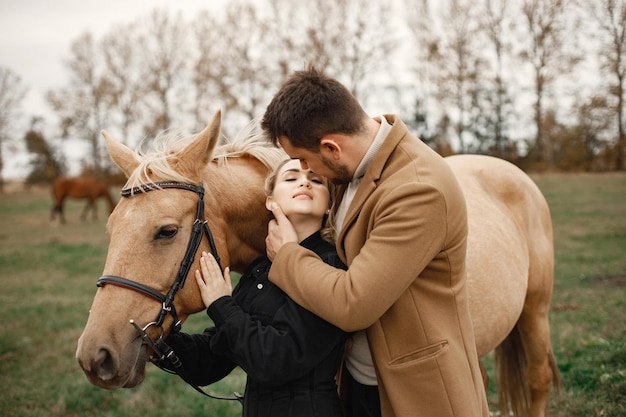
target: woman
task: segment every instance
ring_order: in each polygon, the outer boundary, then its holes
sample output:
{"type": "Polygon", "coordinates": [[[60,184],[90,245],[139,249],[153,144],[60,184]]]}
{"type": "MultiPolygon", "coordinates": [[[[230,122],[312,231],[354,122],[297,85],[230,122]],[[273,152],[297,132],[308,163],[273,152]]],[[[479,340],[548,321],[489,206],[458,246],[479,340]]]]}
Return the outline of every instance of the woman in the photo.
{"type": "MultiPolygon", "coordinates": [[[[223,275],[211,254],[203,253],[200,263],[202,271],[196,271],[196,277],[208,315],[216,325],[199,334],[174,333],[167,340],[183,363],[182,376],[189,382],[202,386],[216,382],[230,373],[238,365],[248,374],[243,404],[243,416],[299,416],[340,416],[340,406],[334,377],[340,364],[347,334],[341,330],[297,305],[282,291],[267,279],[271,263],[265,255],[254,261],[233,291],[227,268],[223,275]]],[[[332,231],[321,229],[329,209],[330,195],[327,180],[308,169],[302,169],[297,158],[284,161],[266,180],[266,207],[278,204],[295,227],[300,245],[314,252],[329,265],[344,268],[332,244],[322,236],[332,236],[332,231]]]]}

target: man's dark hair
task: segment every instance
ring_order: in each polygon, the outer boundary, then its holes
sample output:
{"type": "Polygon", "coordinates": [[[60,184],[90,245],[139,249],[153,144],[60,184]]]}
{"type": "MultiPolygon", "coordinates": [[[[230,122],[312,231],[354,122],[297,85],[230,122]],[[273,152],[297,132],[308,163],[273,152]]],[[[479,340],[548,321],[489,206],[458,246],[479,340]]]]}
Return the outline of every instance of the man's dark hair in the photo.
{"type": "Polygon", "coordinates": [[[311,66],[304,70],[294,72],[283,84],[266,109],[261,125],[265,133],[274,145],[278,145],[279,138],[284,136],[288,138],[292,146],[303,148],[318,153],[320,139],[326,135],[331,133],[350,134],[358,133],[363,125],[363,120],[367,115],[359,103],[349,90],[338,81],[325,75],[319,70],[311,66]]]}

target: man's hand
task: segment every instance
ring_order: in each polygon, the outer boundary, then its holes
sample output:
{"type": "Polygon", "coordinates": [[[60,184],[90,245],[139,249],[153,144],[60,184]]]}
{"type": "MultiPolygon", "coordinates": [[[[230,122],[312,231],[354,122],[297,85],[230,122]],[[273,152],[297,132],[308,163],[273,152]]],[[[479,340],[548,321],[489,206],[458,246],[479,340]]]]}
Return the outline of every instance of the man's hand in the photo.
{"type": "Polygon", "coordinates": [[[268,223],[268,234],[266,238],[266,244],[267,256],[272,262],[280,249],[285,243],[292,242],[298,242],[297,234],[293,226],[276,203],[272,203],[270,207],[275,218],[268,223]]]}
{"type": "Polygon", "coordinates": [[[201,292],[201,296],[206,307],[209,307],[214,301],[223,296],[228,296],[232,295],[232,285],[228,267],[224,269],[224,273],[223,278],[220,268],[212,254],[203,251],[200,261],[201,271],[195,270],[195,277],[201,292]]]}

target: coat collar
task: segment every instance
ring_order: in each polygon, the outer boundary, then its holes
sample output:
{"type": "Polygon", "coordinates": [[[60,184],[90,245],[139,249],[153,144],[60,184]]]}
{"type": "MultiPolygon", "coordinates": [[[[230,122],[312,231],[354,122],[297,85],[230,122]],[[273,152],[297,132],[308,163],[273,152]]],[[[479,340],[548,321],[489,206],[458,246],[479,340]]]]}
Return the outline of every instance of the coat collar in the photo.
{"type": "MultiPolygon", "coordinates": [[[[342,243],[346,232],[350,227],[370,194],[376,189],[378,181],[382,175],[383,170],[390,156],[407,132],[407,127],[401,120],[394,115],[383,115],[392,127],[383,144],[375,156],[369,168],[363,177],[353,200],[346,214],[343,224],[342,229],[337,238],[337,248],[341,256],[345,259],[345,252],[342,243]]],[[[345,189],[345,185],[338,190],[340,197],[345,189]]]]}

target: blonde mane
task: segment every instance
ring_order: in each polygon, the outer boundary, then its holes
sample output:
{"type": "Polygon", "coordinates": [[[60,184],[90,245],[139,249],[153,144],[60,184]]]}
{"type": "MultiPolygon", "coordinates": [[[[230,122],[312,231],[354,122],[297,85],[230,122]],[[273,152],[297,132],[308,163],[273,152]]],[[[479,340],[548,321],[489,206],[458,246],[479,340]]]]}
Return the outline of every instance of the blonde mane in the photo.
{"type": "MultiPolygon", "coordinates": [[[[140,163],[136,170],[131,174],[126,183],[125,188],[132,188],[144,184],[154,182],[153,178],[166,178],[171,181],[187,183],[193,183],[194,180],[179,172],[173,167],[171,162],[195,139],[196,135],[184,135],[180,130],[174,131],[164,131],[150,141],[143,141],[137,146],[136,150],[140,163]]],[[[272,145],[259,130],[257,121],[253,119],[232,141],[222,136],[220,145],[216,147],[212,159],[219,166],[224,166],[228,168],[228,159],[249,156],[258,160],[271,171],[282,161],[289,157],[283,150],[272,145]]]]}

